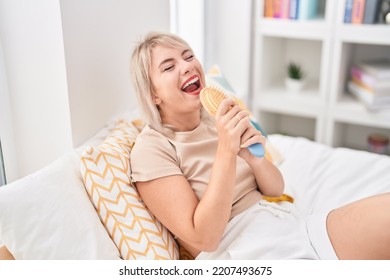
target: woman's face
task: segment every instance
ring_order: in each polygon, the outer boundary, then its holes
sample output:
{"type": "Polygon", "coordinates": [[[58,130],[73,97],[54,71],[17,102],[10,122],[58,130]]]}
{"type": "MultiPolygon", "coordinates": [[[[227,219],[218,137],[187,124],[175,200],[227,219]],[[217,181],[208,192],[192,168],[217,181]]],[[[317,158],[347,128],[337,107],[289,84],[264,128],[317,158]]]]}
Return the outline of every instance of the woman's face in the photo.
{"type": "Polygon", "coordinates": [[[172,114],[181,114],[193,112],[200,109],[201,105],[199,95],[201,89],[205,86],[203,69],[201,65],[190,49],[182,48],[176,48],[164,46],[157,46],[152,51],[152,57],[150,75],[153,87],[154,101],[159,107],[163,115],[172,114]]]}

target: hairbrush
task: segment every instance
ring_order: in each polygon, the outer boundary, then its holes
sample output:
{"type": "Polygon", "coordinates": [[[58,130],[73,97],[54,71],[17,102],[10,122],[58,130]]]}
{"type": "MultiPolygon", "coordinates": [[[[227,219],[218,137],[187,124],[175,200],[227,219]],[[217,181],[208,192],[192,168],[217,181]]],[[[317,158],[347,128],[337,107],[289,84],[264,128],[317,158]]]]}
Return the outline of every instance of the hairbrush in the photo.
{"type": "MultiPolygon", "coordinates": [[[[215,115],[220,104],[224,99],[228,98],[228,96],[222,89],[215,87],[206,87],[201,90],[200,95],[200,100],[203,106],[208,113],[214,116],[215,115]]],[[[246,148],[255,156],[258,157],[264,157],[265,152],[263,147],[260,143],[255,143],[246,148]]],[[[242,102],[239,102],[235,99],[239,106],[244,110],[249,111],[245,107],[242,102]]],[[[253,122],[251,121],[251,125],[253,126],[253,122]]]]}

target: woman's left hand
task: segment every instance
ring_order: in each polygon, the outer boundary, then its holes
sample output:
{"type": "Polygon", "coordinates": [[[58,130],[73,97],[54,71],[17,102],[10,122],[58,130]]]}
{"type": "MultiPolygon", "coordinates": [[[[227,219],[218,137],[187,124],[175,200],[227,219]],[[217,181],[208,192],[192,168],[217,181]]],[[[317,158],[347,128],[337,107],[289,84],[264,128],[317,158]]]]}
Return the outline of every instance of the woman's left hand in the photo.
{"type": "MultiPolygon", "coordinates": [[[[262,133],[251,125],[252,124],[248,123],[248,127],[242,135],[241,138],[241,149],[239,152],[239,156],[248,162],[248,163],[255,158],[260,159],[255,156],[251,154],[249,150],[246,148],[253,144],[260,143],[265,149],[266,141],[266,137],[262,135],[262,133]]],[[[264,158],[259,158],[262,159],[264,158]]]]}

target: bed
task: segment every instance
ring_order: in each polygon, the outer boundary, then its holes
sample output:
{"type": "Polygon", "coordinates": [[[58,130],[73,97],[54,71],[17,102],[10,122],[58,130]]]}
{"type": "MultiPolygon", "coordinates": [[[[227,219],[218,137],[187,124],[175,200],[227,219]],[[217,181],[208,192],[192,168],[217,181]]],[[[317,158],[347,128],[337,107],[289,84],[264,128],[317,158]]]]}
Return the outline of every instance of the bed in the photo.
{"type": "MultiPolygon", "coordinates": [[[[16,259],[170,259],[187,259],[190,257],[178,246],[170,233],[148,211],[129,180],[130,167],[128,161],[132,146],[143,124],[136,114],[127,113],[109,122],[83,146],[63,156],[44,168],[15,182],[0,188],[0,244],[5,244],[16,259]]],[[[278,152],[280,157],[277,163],[285,179],[286,185],[285,193],[293,197],[296,205],[305,215],[333,208],[366,196],[390,191],[390,157],[367,152],[343,148],[333,148],[302,138],[275,134],[268,136],[268,140],[278,152]]]]}

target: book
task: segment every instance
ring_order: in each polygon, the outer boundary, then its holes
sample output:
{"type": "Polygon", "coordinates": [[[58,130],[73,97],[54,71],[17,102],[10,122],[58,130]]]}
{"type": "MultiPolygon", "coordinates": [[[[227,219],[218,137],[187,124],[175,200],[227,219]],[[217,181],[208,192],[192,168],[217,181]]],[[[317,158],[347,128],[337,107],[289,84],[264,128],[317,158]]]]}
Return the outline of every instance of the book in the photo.
{"type": "Polygon", "coordinates": [[[354,0],[346,0],[345,10],[344,17],[344,23],[351,23],[352,21],[352,11],[354,0]]]}
{"type": "Polygon", "coordinates": [[[287,19],[289,18],[289,12],[290,0],[280,0],[280,7],[281,9],[280,18],[287,19]]]}
{"type": "Polygon", "coordinates": [[[305,20],[312,19],[317,17],[318,1],[316,0],[300,0],[299,2],[298,15],[298,19],[301,20],[305,20]]]}
{"type": "Polygon", "coordinates": [[[365,0],[354,0],[352,11],[352,21],[351,19],[352,24],[359,24],[363,23],[364,14],[365,4],[365,0]]]}
{"type": "Polygon", "coordinates": [[[376,23],[377,19],[377,15],[378,15],[381,2],[381,0],[367,0],[365,4],[364,16],[363,23],[366,24],[372,24],[376,23]]]}
{"type": "Polygon", "coordinates": [[[276,18],[281,18],[282,9],[281,8],[281,0],[273,0],[273,6],[272,4],[273,10],[273,17],[276,18]]]}
{"type": "Polygon", "coordinates": [[[357,66],[352,66],[351,69],[350,73],[351,75],[351,79],[356,83],[365,88],[373,93],[380,95],[390,95],[390,79],[380,80],[369,74],[364,71],[357,66]]]}
{"type": "Polygon", "coordinates": [[[360,69],[376,78],[378,80],[390,79],[390,59],[384,58],[383,59],[367,60],[369,61],[362,62],[358,64],[358,65],[360,69]]]}
{"type": "Polygon", "coordinates": [[[390,96],[390,88],[374,88],[369,86],[360,80],[355,77],[352,77],[351,80],[357,85],[363,88],[369,92],[374,95],[381,96],[390,96]]]}
{"type": "Polygon", "coordinates": [[[298,19],[299,2],[299,0],[290,0],[289,14],[289,18],[294,20],[298,19]]]}
{"type": "Polygon", "coordinates": [[[264,3],[264,17],[271,17],[272,19],[273,15],[273,0],[265,0],[264,3]]]}
{"type": "Polygon", "coordinates": [[[390,109],[390,96],[378,96],[366,90],[358,85],[352,81],[348,81],[348,88],[349,92],[359,99],[368,109],[373,110],[386,109],[390,109]]]}

